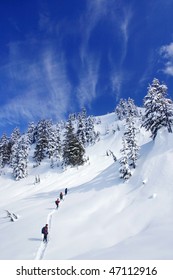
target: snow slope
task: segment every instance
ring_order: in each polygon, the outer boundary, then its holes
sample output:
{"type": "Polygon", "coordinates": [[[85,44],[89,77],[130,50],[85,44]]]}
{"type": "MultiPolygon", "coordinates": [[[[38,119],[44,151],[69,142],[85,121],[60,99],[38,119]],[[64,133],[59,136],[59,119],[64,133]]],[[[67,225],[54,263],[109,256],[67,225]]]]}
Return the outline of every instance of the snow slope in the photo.
{"type": "Polygon", "coordinates": [[[113,113],[100,117],[101,124],[96,125],[96,130],[101,131],[100,140],[93,146],[87,147],[87,156],[89,156],[89,162],[78,168],[68,168],[64,171],[57,168],[51,169],[46,161],[36,168],[30,167],[29,176],[25,179],[15,182],[7,169],[0,177],[0,230],[2,243],[0,253],[0,259],[101,259],[173,259],[173,221],[172,217],[173,209],[173,134],[168,134],[166,130],[160,130],[154,142],[149,138],[149,134],[142,129],[138,135],[139,142],[141,147],[137,167],[133,172],[133,176],[125,183],[119,177],[119,163],[113,161],[112,156],[106,156],[106,151],[110,149],[119,159],[120,155],[121,141],[124,125],[118,121],[121,130],[117,131],[117,122],[113,113]],[[42,243],[41,228],[45,223],[49,223],[49,241],[46,245],[42,243]],[[60,191],[64,191],[65,187],[70,191],[61,203],[59,209],[55,209],[55,200],[59,195],[60,191]],[[5,210],[15,213],[20,217],[16,222],[11,222],[5,210]],[[40,175],[41,180],[40,184],[33,185],[36,173],[40,175]]]}

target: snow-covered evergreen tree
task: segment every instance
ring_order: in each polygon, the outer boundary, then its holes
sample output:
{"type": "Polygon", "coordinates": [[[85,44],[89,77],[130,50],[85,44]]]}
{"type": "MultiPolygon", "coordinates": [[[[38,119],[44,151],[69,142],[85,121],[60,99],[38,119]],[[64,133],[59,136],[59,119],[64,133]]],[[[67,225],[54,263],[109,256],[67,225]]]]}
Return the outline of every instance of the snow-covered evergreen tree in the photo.
{"type": "Polygon", "coordinates": [[[167,86],[164,84],[160,84],[159,80],[155,78],[152,83],[153,84],[149,85],[147,94],[144,98],[144,102],[145,114],[144,114],[142,126],[148,131],[149,130],[151,131],[151,135],[154,141],[158,131],[161,127],[167,127],[168,131],[168,132],[172,132],[172,130],[171,126],[173,122],[173,107],[172,102],[170,99],[166,98],[167,94],[167,86]]]}
{"type": "Polygon", "coordinates": [[[94,119],[90,116],[89,116],[86,121],[85,128],[86,141],[87,145],[91,144],[95,144],[97,137],[97,135],[94,128],[94,119]]]}
{"type": "Polygon", "coordinates": [[[136,134],[137,130],[135,126],[135,122],[133,117],[131,116],[126,119],[126,126],[124,134],[124,137],[126,141],[127,145],[127,150],[128,150],[127,154],[128,158],[129,166],[132,166],[134,169],[136,166],[136,162],[138,158],[139,154],[139,147],[137,143],[136,134]]]}
{"type": "Polygon", "coordinates": [[[51,125],[52,125],[50,121],[46,120],[42,120],[38,122],[36,130],[37,131],[36,138],[36,145],[34,155],[34,157],[37,163],[40,164],[42,160],[46,157],[48,149],[49,133],[51,125]]]}
{"type": "Polygon", "coordinates": [[[55,142],[56,146],[55,147],[55,151],[54,156],[58,165],[59,165],[60,160],[62,155],[62,146],[61,133],[62,133],[60,129],[60,125],[58,123],[55,127],[55,136],[56,140],[55,142]]]}
{"type": "Polygon", "coordinates": [[[135,104],[133,99],[129,97],[128,100],[124,99],[121,98],[118,105],[116,107],[115,112],[119,120],[122,120],[130,116],[137,117],[139,116],[138,110],[136,105],[135,104]]]}
{"type": "Polygon", "coordinates": [[[51,126],[49,130],[48,147],[48,155],[51,161],[51,167],[53,168],[56,162],[58,166],[59,164],[61,152],[61,144],[60,133],[58,124],[55,126],[51,126]]]}
{"type": "Polygon", "coordinates": [[[83,119],[81,115],[78,115],[77,130],[77,136],[80,142],[85,146],[86,142],[86,130],[85,123],[86,125],[86,120],[83,119]]]}
{"type": "Polygon", "coordinates": [[[119,162],[121,166],[119,169],[120,177],[122,179],[126,180],[130,178],[132,174],[131,173],[131,172],[128,162],[127,150],[128,150],[126,141],[123,137],[122,141],[123,147],[120,151],[122,155],[122,156],[119,161],[119,162]]]}
{"type": "Polygon", "coordinates": [[[13,175],[16,180],[19,180],[26,177],[28,174],[27,168],[28,158],[28,152],[29,148],[28,143],[29,141],[26,136],[25,138],[24,136],[22,137],[16,141],[12,148],[12,159],[11,159],[13,170],[13,175]]]}
{"type": "Polygon", "coordinates": [[[118,119],[120,120],[124,119],[127,115],[127,110],[128,112],[127,105],[127,101],[128,100],[124,99],[121,98],[118,104],[115,109],[115,113],[116,113],[118,119]]]}
{"type": "Polygon", "coordinates": [[[36,127],[35,125],[32,121],[30,124],[29,122],[28,131],[27,129],[27,134],[28,140],[31,145],[35,143],[35,135],[36,131],[35,133],[36,127]]]}
{"type": "Polygon", "coordinates": [[[0,166],[2,169],[5,165],[10,163],[11,151],[11,143],[7,137],[8,136],[4,133],[1,138],[0,141],[0,166]]]}
{"type": "Polygon", "coordinates": [[[79,140],[74,132],[74,127],[73,127],[71,119],[69,119],[67,123],[64,135],[63,154],[63,160],[65,165],[69,165],[73,166],[82,165],[84,162],[84,158],[85,150],[83,146],[79,140]]]}
{"type": "Polygon", "coordinates": [[[136,105],[135,104],[133,99],[132,98],[128,98],[127,103],[127,114],[126,112],[127,117],[139,117],[139,113],[136,105]]]}
{"type": "Polygon", "coordinates": [[[11,134],[10,140],[12,144],[13,145],[20,137],[21,136],[19,128],[15,128],[11,134]]]}

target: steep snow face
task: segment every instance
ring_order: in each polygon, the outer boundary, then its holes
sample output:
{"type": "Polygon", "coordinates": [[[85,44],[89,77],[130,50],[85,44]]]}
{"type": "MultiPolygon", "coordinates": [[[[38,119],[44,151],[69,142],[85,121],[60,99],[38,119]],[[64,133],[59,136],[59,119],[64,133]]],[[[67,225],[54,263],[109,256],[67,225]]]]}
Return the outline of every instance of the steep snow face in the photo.
{"type": "Polygon", "coordinates": [[[96,130],[100,131],[100,141],[86,149],[90,160],[84,165],[77,168],[68,168],[64,171],[57,168],[49,169],[49,163],[45,160],[37,169],[30,166],[29,175],[26,179],[16,182],[12,179],[8,169],[4,170],[0,178],[0,220],[1,244],[0,259],[173,259],[173,224],[172,220],[173,206],[173,165],[172,161],[173,155],[173,134],[169,134],[164,129],[160,130],[154,142],[150,138],[148,133],[142,128],[138,134],[138,139],[140,147],[140,156],[137,162],[137,166],[129,180],[124,183],[119,177],[119,162],[114,162],[112,156],[107,156],[106,152],[110,150],[119,158],[122,145],[122,137],[124,129],[124,121],[115,121],[115,113],[100,117],[101,123],[96,125],[96,130]],[[45,223],[49,223],[49,240],[47,244],[42,243],[41,228],[45,223]],[[68,187],[68,193],[60,203],[59,209],[55,209],[55,200],[63,190],[68,187]],[[15,222],[11,222],[5,210],[15,213],[19,217],[15,222]],[[40,175],[41,183],[34,185],[34,182],[36,174],[40,175]],[[116,129],[119,124],[120,131],[116,129]]]}

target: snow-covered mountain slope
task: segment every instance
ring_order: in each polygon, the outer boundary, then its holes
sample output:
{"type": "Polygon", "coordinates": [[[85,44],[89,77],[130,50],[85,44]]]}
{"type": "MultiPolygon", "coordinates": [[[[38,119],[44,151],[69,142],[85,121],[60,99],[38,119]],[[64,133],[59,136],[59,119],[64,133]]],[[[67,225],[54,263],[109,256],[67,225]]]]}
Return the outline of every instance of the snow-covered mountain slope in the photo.
{"type": "Polygon", "coordinates": [[[123,123],[115,120],[115,113],[100,117],[101,123],[96,125],[96,130],[101,131],[100,140],[93,146],[88,147],[86,152],[89,157],[89,162],[77,168],[68,168],[64,171],[57,168],[50,169],[49,163],[45,161],[37,168],[30,167],[28,178],[15,182],[6,169],[0,178],[0,220],[1,244],[0,259],[173,259],[173,221],[172,217],[173,209],[173,134],[168,134],[166,130],[161,129],[153,143],[148,134],[142,128],[138,134],[139,144],[141,148],[137,166],[129,180],[124,182],[119,177],[119,162],[114,162],[112,156],[107,156],[106,151],[111,150],[119,158],[122,145],[123,123]],[[49,223],[49,241],[47,245],[42,243],[41,228],[45,223],[49,223]],[[54,201],[59,195],[60,191],[64,191],[66,186],[69,191],[56,211],[54,201]],[[5,210],[17,214],[19,218],[15,222],[11,222],[5,210]],[[42,182],[34,185],[35,177],[38,173],[42,182]],[[120,127],[120,132],[117,128],[117,123],[120,127]]]}

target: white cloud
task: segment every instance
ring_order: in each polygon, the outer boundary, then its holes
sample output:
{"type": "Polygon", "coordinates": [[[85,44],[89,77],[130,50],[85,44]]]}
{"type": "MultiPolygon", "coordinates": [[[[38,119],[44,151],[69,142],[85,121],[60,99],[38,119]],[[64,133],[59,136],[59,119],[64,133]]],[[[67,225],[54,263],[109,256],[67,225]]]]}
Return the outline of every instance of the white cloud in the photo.
{"type": "Polygon", "coordinates": [[[19,123],[23,120],[28,121],[34,121],[43,118],[61,119],[64,118],[71,105],[70,99],[71,89],[66,73],[65,64],[65,60],[62,54],[57,54],[49,45],[45,44],[43,48],[37,54],[37,58],[29,59],[22,55],[21,51],[22,49],[19,43],[13,44],[10,45],[10,50],[9,63],[3,68],[5,77],[9,82],[6,86],[6,96],[7,98],[2,107],[1,105],[0,118],[1,122],[5,123],[19,123]]]}
{"type": "MultiPolygon", "coordinates": [[[[133,16],[133,12],[131,6],[122,4],[122,2],[118,0],[98,0],[92,1],[88,0],[87,3],[88,3],[87,10],[84,17],[80,18],[82,32],[83,36],[80,50],[80,54],[81,60],[85,69],[81,77],[81,82],[78,91],[78,97],[80,97],[82,103],[91,102],[96,96],[96,86],[98,81],[99,75],[99,61],[100,63],[99,51],[97,56],[91,56],[88,52],[88,43],[93,30],[101,19],[103,19],[111,22],[112,26],[119,30],[122,39],[121,44],[121,54],[118,60],[114,61],[111,53],[108,54],[110,64],[112,69],[111,74],[110,80],[112,84],[112,88],[117,100],[120,96],[123,83],[124,79],[123,70],[123,66],[124,60],[126,56],[129,37],[130,31],[130,26],[131,20],[133,16]],[[121,16],[118,14],[121,9],[121,16]]],[[[114,33],[111,34],[114,39],[114,33]]],[[[116,37],[116,31],[115,32],[116,37]]]]}
{"type": "Polygon", "coordinates": [[[165,65],[163,70],[164,72],[165,73],[169,75],[173,76],[173,43],[172,41],[169,45],[165,45],[160,48],[160,53],[162,57],[166,60],[165,65]]]}
{"type": "Polygon", "coordinates": [[[121,91],[123,83],[123,63],[126,56],[127,47],[129,36],[129,29],[133,13],[131,8],[126,5],[122,5],[122,1],[118,0],[95,0],[93,1],[87,0],[87,7],[86,11],[82,13],[80,18],[74,20],[73,24],[65,19],[58,22],[53,22],[49,13],[44,11],[39,14],[38,27],[40,31],[46,33],[47,39],[38,40],[37,38],[31,35],[26,36],[26,40],[9,44],[9,62],[4,66],[6,76],[10,82],[6,87],[6,92],[8,92],[8,99],[5,105],[1,106],[0,119],[16,123],[22,118],[29,120],[27,121],[43,118],[63,118],[67,111],[75,111],[75,105],[86,106],[90,106],[92,102],[97,96],[97,84],[99,79],[100,53],[92,53],[88,48],[91,35],[98,22],[102,19],[107,20],[120,31],[122,39],[122,46],[119,61],[114,62],[110,54],[112,71],[110,79],[113,91],[116,92],[117,97],[121,96],[121,91]],[[67,62],[62,47],[63,38],[68,34],[74,34],[72,33],[81,35],[81,41],[79,45],[79,54],[81,65],[76,66],[79,83],[77,89],[73,89],[66,71],[66,66],[67,62]],[[118,15],[121,8],[121,16],[118,15]],[[78,104],[74,104],[77,99],[78,104]]]}
{"type": "Polygon", "coordinates": [[[122,73],[118,72],[120,73],[115,73],[113,74],[112,72],[112,76],[111,79],[113,92],[114,92],[116,97],[116,101],[118,101],[121,95],[121,91],[123,82],[123,77],[122,73]]]}
{"type": "Polygon", "coordinates": [[[84,105],[90,106],[91,102],[95,99],[97,94],[96,89],[98,78],[98,73],[99,63],[99,59],[97,62],[96,58],[94,58],[90,56],[89,55],[85,61],[83,61],[83,68],[80,74],[80,81],[79,85],[77,89],[77,96],[80,107],[86,106],[84,105]]]}
{"type": "Polygon", "coordinates": [[[166,57],[168,58],[173,57],[173,42],[168,45],[166,45],[162,46],[160,52],[161,50],[161,54],[162,54],[166,57]]]}
{"type": "Polygon", "coordinates": [[[129,37],[129,32],[131,20],[133,16],[133,13],[131,8],[129,5],[128,7],[124,6],[123,9],[123,15],[121,19],[120,20],[120,29],[122,33],[123,38],[122,51],[121,59],[121,63],[122,65],[126,56],[128,43],[129,37]]]}
{"type": "Polygon", "coordinates": [[[49,51],[44,54],[43,62],[45,74],[45,82],[47,89],[48,93],[48,103],[52,108],[52,112],[56,117],[57,113],[60,116],[64,116],[66,112],[69,108],[71,103],[71,95],[70,97],[71,90],[71,86],[67,78],[65,64],[66,64],[65,59],[63,55],[55,55],[55,53],[49,51]]]}
{"type": "Polygon", "coordinates": [[[164,73],[165,73],[169,75],[173,76],[173,61],[171,62],[167,62],[165,65],[164,73]]]}

